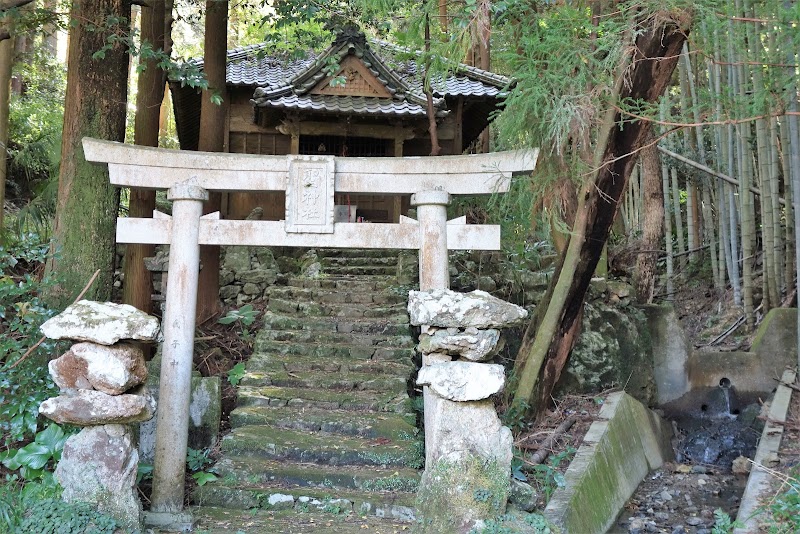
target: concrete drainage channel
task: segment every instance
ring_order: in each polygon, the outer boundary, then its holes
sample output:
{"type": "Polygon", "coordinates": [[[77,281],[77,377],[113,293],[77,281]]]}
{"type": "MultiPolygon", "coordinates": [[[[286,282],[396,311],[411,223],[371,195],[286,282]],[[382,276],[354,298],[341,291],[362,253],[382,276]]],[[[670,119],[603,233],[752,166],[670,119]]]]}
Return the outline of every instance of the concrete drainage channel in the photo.
{"type": "Polygon", "coordinates": [[[760,498],[769,488],[769,474],[761,468],[777,452],[792,390],[785,386],[776,387],[776,377],[783,372],[781,383],[794,383],[795,373],[784,368],[796,363],[795,340],[784,339],[795,319],[794,310],[773,310],[761,324],[750,352],[728,353],[694,352],[684,341],[681,355],[673,327],[664,328],[670,348],[660,356],[668,361],[659,363],[659,349],[656,342],[655,370],[660,402],[688,413],[696,404],[696,423],[670,422],[622,391],[608,397],[596,421],[592,425],[565,475],[565,485],[554,493],[544,515],[566,534],[642,532],[665,532],[685,534],[711,532],[715,521],[713,511],[724,501],[734,510],[739,507],[738,519],[747,527],[734,531],[738,534],[758,532],[756,514],[760,498]],[[758,425],[758,405],[750,402],[770,397],[775,392],[755,456],[752,449],[758,435],[752,428],[758,425]],[[754,464],[740,501],[739,494],[745,477],[730,474],[732,455],[740,456],[738,463],[754,464]],[[675,477],[683,484],[705,486],[690,496],[691,490],[684,494],[675,477]],[[640,505],[645,509],[638,516],[630,513],[640,505]],[[753,440],[732,440],[753,433],[753,440]],[[742,481],[736,489],[731,481],[737,478],[742,481]],[[674,432],[681,424],[684,429],[676,436],[674,432]],[[700,434],[691,434],[693,423],[700,434]],[[650,496],[641,495],[647,486],[650,496]]]}

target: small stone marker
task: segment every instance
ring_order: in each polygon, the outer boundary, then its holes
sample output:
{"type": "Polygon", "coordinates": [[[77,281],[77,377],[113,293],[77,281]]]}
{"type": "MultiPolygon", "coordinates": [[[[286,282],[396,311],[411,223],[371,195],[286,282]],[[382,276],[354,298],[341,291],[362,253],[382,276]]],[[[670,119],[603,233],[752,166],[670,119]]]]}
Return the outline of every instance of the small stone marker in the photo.
{"type": "Polygon", "coordinates": [[[49,372],[62,393],[41,403],[38,411],[56,422],[85,426],[79,433],[67,439],[54,475],[64,489],[62,497],[66,502],[79,501],[92,503],[101,511],[113,517],[123,525],[126,531],[138,531],[142,529],[141,506],[136,488],[136,480],[139,460],[131,429],[124,424],[146,421],[154,417],[156,401],[141,385],[146,381],[147,371],[141,349],[126,343],[115,344],[124,339],[155,341],[159,331],[159,321],[131,306],[82,300],[41,326],[44,335],[53,339],[70,339],[81,341],[60,357],[50,362],[49,372]]]}

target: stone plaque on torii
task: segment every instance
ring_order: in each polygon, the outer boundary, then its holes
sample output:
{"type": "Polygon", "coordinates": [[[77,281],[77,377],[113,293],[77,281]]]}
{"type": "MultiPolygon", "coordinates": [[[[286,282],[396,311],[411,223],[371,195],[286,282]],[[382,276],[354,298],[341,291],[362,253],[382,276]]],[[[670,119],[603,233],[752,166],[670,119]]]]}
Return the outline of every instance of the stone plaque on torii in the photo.
{"type": "Polygon", "coordinates": [[[170,253],[165,311],[162,323],[164,339],[161,370],[151,511],[177,514],[183,509],[184,483],[200,245],[218,245],[345,248],[418,249],[421,291],[449,287],[448,250],[500,250],[500,227],[496,225],[467,225],[465,217],[447,221],[446,209],[452,195],[486,195],[508,192],[512,173],[533,171],[538,154],[536,149],[460,156],[357,158],[300,155],[270,156],[182,151],[152,148],[86,138],[83,142],[86,161],[108,164],[111,185],[166,190],[173,204],[172,217],[155,211],[153,218],[120,218],[117,222],[116,243],[170,244],[170,253]],[[210,191],[285,191],[286,195],[286,217],[284,221],[221,220],[218,212],[202,216],[202,206],[210,191]],[[334,222],[334,193],[412,195],[411,202],[417,209],[417,220],[401,216],[399,224],[334,222]]]}

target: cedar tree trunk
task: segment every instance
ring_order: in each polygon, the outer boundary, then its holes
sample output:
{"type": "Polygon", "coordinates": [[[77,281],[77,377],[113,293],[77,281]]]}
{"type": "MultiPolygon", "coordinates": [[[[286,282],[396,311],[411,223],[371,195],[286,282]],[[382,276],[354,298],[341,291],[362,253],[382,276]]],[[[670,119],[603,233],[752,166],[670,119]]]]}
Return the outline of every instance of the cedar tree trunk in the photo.
{"type": "Polygon", "coordinates": [[[70,303],[97,269],[101,273],[87,294],[86,299],[109,300],[111,295],[115,248],[115,225],[119,202],[119,190],[110,185],[107,166],[91,164],[85,160],[81,140],[86,136],[115,141],[124,141],[127,97],[128,50],[119,42],[104,52],[104,57],[96,59],[92,56],[102,49],[109,34],[129,32],[130,0],[94,0],[90,2],[74,0],[71,10],[71,20],[76,22],[70,31],[68,58],[68,72],[57,203],[53,234],[54,255],[48,265],[48,270],[59,277],[59,283],[48,295],[49,304],[59,309],[70,303]],[[106,27],[107,17],[123,17],[123,26],[106,27]],[[88,31],[88,24],[93,24],[98,30],[88,31]]]}
{"type": "Polygon", "coordinates": [[[5,194],[7,178],[7,164],[8,154],[7,149],[9,134],[9,124],[12,70],[14,49],[14,39],[9,39],[0,42],[0,244],[5,243],[4,232],[4,216],[5,194]]]}
{"type": "Polygon", "coordinates": [[[643,214],[643,233],[641,241],[641,251],[637,254],[636,267],[634,273],[634,283],[637,301],[642,304],[652,302],[656,275],[656,265],[658,258],[658,252],[664,232],[664,201],[660,163],[660,159],[654,136],[651,132],[646,141],[647,147],[642,150],[643,183],[644,195],[642,210],[643,214]]]}
{"type": "MultiPolygon", "coordinates": [[[[159,122],[166,81],[164,71],[158,67],[154,60],[144,61],[144,70],[139,72],[134,132],[134,143],[137,145],[157,147],[159,138],[159,122]]],[[[152,312],[152,294],[153,290],[151,274],[145,267],[143,259],[154,255],[154,246],[143,244],[128,244],[125,249],[124,270],[123,301],[147,313],[152,312]]],[[[152,0],[150,6],[143,6],[141,17],[141,34],[142,42],[149,42],[154,50],[164,48],[165,20],[165,0],[152,0]]],[[[129,217],[146,218],[152,217],[155,206],[156,195],[155,190],[131,188],[129,217]]]]}
{"type": "MultiPolygon", "coordinates": [[[[228,0],[207,0],[206,5],[205,38],[204,45],[204,69],[208,82],[208,89],[203,91],[199,143],[199,151],[220,152],[224,151],[224,141],[226,110],[225,104],[217,104],[212,101],[212,95],[217,94],[226,99],[226,69],[228,0]]],[[[220,246],[202,246],[200,258],[202,269],[199,275],[197,313],[198,323],[202,323],[219,311],[219,286],[220,246]]],[[[221,202],[221,193],[211,193],[209,200],[204,206],[204,214],[220,210],[221,202]]]]}

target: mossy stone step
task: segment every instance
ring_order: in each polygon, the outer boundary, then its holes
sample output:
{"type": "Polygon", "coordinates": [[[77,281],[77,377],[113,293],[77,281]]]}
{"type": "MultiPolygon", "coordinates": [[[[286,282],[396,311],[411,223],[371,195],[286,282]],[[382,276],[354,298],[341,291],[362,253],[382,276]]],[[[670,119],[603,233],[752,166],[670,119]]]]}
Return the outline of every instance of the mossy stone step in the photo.
{"type": "Polygon", "coordinates": [[[303,318],[295,316],[284,315],[267,312],[261,315],[262,328],[270,330],[297,330],[335,332],[348,334],[352,333],[361,334],[386,335],[392,336],[397,335],[406,335],[410,334],[409,320],[407,316],[395,316],[388,318],[377,319],[373,318],[367,319],[355,319],[324,317],[309,317],[303,318]]]}
{"type": "Polygon", "coordinates": [[[342,372],[361,373],[367,373],[374,377],[387,376],[408,377],[412,375],[417,368],[411,358],[406,361],[378,360],[361,360],[348,357],[332,357],[320,358],[316,356],[307,356],[288,354],[255,353],[246,364],[247,371],[267,373],[276,371],[293,373],[315,371],[323,373],[338,373],[342,372]]]}
{"type": "Polygon", "coordinates": [[[229,485],[260,485],[273,486],[277,485],[294,488],[301,487],[317,488],[334,492],[338,490],[357,490],[367,492],[415,492],[419,486],[420,474],[418,470],[405,467],[357,466],[328,466],[316,464],[294,463],[290,464],[252,457],[224,458],[215,464],[212,470],[229,485]]]}
{"type": "Polygon", "coordinates": [[[410,467],[418,468],[422,460],[419,446],[416,440],[384,442],[380,440],[372,440],[323,432],[317,433],[278,428],[267,425],[253,425],[235,428],[221,440],[221,448],[223,453],[229,456],[252,456],[275,460],[289,460],[297,462],[314,463],[336,466],[347,465],[410,467]]]}
{"type": "Polygon", "coordinates": [[[401,293],[390,290],[354,291],[314,289],[286,286],[269,286],[263,295],[268,298],[274,298],[304,302],[312,302],[324,304],[351,304],[406,305],[408,297],[407,293],[401,293]]]}
{"type": "Polygon", "coordinates": [[[289,277],[287,281],[287,286],[303,288],[354,291],[380,291],[396,285],[396,276],[358,276],[352,275],[345,277],[329,276],[324,278],[316,279],[312,279],[300,277],[289,277]]]}
{"type": "Polygon", "coordinates": [[[368,492],[385,492],[390,491],[413,492],[417,489],[421,475],[418,470],[405,467],[357,466],[328,466],[316,464],[296,463],[289,464],[255,457],[238,457],[222,459],[211,469],[229,485],[277,485],[289,487],[308,487],[332,490],[358,490],[368,492]]]}
{"type": "Polygon", "coordinates": [[[347,257],[341,256],[327,256],[322,258],[323,269],[328,266],[333,266],[340,265],[357,267],[355,266],[388,266],[396,268],[398,260],[396,255],[392,256],[374,257],[360,255],[347,257]]]}
{"type": "Polygon", "coordinates": [[[292,299],[284,299],[272,297],[268,303],[268,308],[271,312],[302,316],[317,316],[330,317],[361,318],[406,317],[405,305],[399,304],[385,306],[367,306],[363,304],[353,303],[337,304],[329,303],[305,302],[292,299]]]}
{"type": "MultiPolygon", "coordinates": [[[[244,510],[262,508],[268,513],[271,520],[262,527],[248,532],[264,532],[272,534],[297,534],[309,532],[331,533],[364,532],[363,525],[356,530],[347,530],[342,517],[337,515],[347,511],[336,504],[336,499],[344,499],[351,503],[356,516],[375,516],[388,519],[389,522],[400,521],[407,523],[414,521],[414,511],[415,493],[401,492],[387,492],[381,493],[340,490],[334,495],[330,490],[298,487],[293,488],[276,485],[267,486],[244,485],[236,486],[223,484],[218,482],[197,487],[192,492],[191,501],[205,507],[217,507],[244,510]],[[298,519],[321,512],[327,514],[332,520],[327,522],[319,521],[318,527],[308,530],[298,524],[298,519]],[[276,494],[293,496],[292,509],[277,510],[269,506],[269,497],[276,494]],[[291,526],[286,530],[276,530],[275,520],[285,517],[291,518],[291,526]],[[315,505],[314,501],[320,502],[322,506],[315,505]]],[[[253,512],[246,512],[252,516],[246,524],[255,524],[253,512]]],[[[370,528],[368,532],[390,532],[370,528]]],[[[372,527],[378,528],[373,522],[372,527]]],[[[392,532],[398,532],[393,527],[392,532]]]]}
{"type": "Polygon", "coordinates": [[[259,372],[255,371],[249,372],[241,379],[241,385],[254,387],[271,386],[294,388],[324,389],[342,391],[372,391],[399,394],[407,390],[407,377],[403,376],[372,375],[367,373],[352,373],[348,372],[328,373],[313,370],[296,372],[282,371],[259,372]]]}
{"type": "Polygon", "coordinates": [[[368,266],[328,265],[323,267],[323,272],[327,274],[336,275],[379,275],[396,276],[397,270],[397,266],[368,266]]]}
{"type": "Polygon", "coordinates": [[[290,408],[249,406],[236,408],[231,412],[230,419],[232,428],[244,426],[264,424],[278,428],[317,432],[324,432],[355,436],[368,439],[408,440],[417,434],[414,414],[399,414],[383,412],[378,413],[308,408],[301,410],[290,408]]]}
{"type": "Polygon", "coordinates": [[[412,411],[407,393],[364,391],[346,391],[270,386],[239,386],[238,391],[238,406],[264,406],[304,408],[337,409],[357,411],[373,411],[399,413],[408,413],[412,411]]]}
{"type": "Polygon", "coordinates": [[[374,359],[384,361],[411,361],[414,356],[414,349],[409,347],[397,348],[378,346],[342,344],[326,344],[311,342],[301,342],[291,341],[287,342],[270,340],[259,337],[254,344],[254,353],[260,353],[272,355],[293,354],[304,356],[316,356],[320,358],[349,358],[365,360],[374,359]]]}
{"type": "Polygon", "coordinates": [[[262,329],[256,336],[256,343],[267,341],[276,341],[302,343],[341,344],[398,348],[413,348],[416,344],[409,334],[392,336],[365,334],[341,333],[305,330],[280,330],[262,329]]]}

